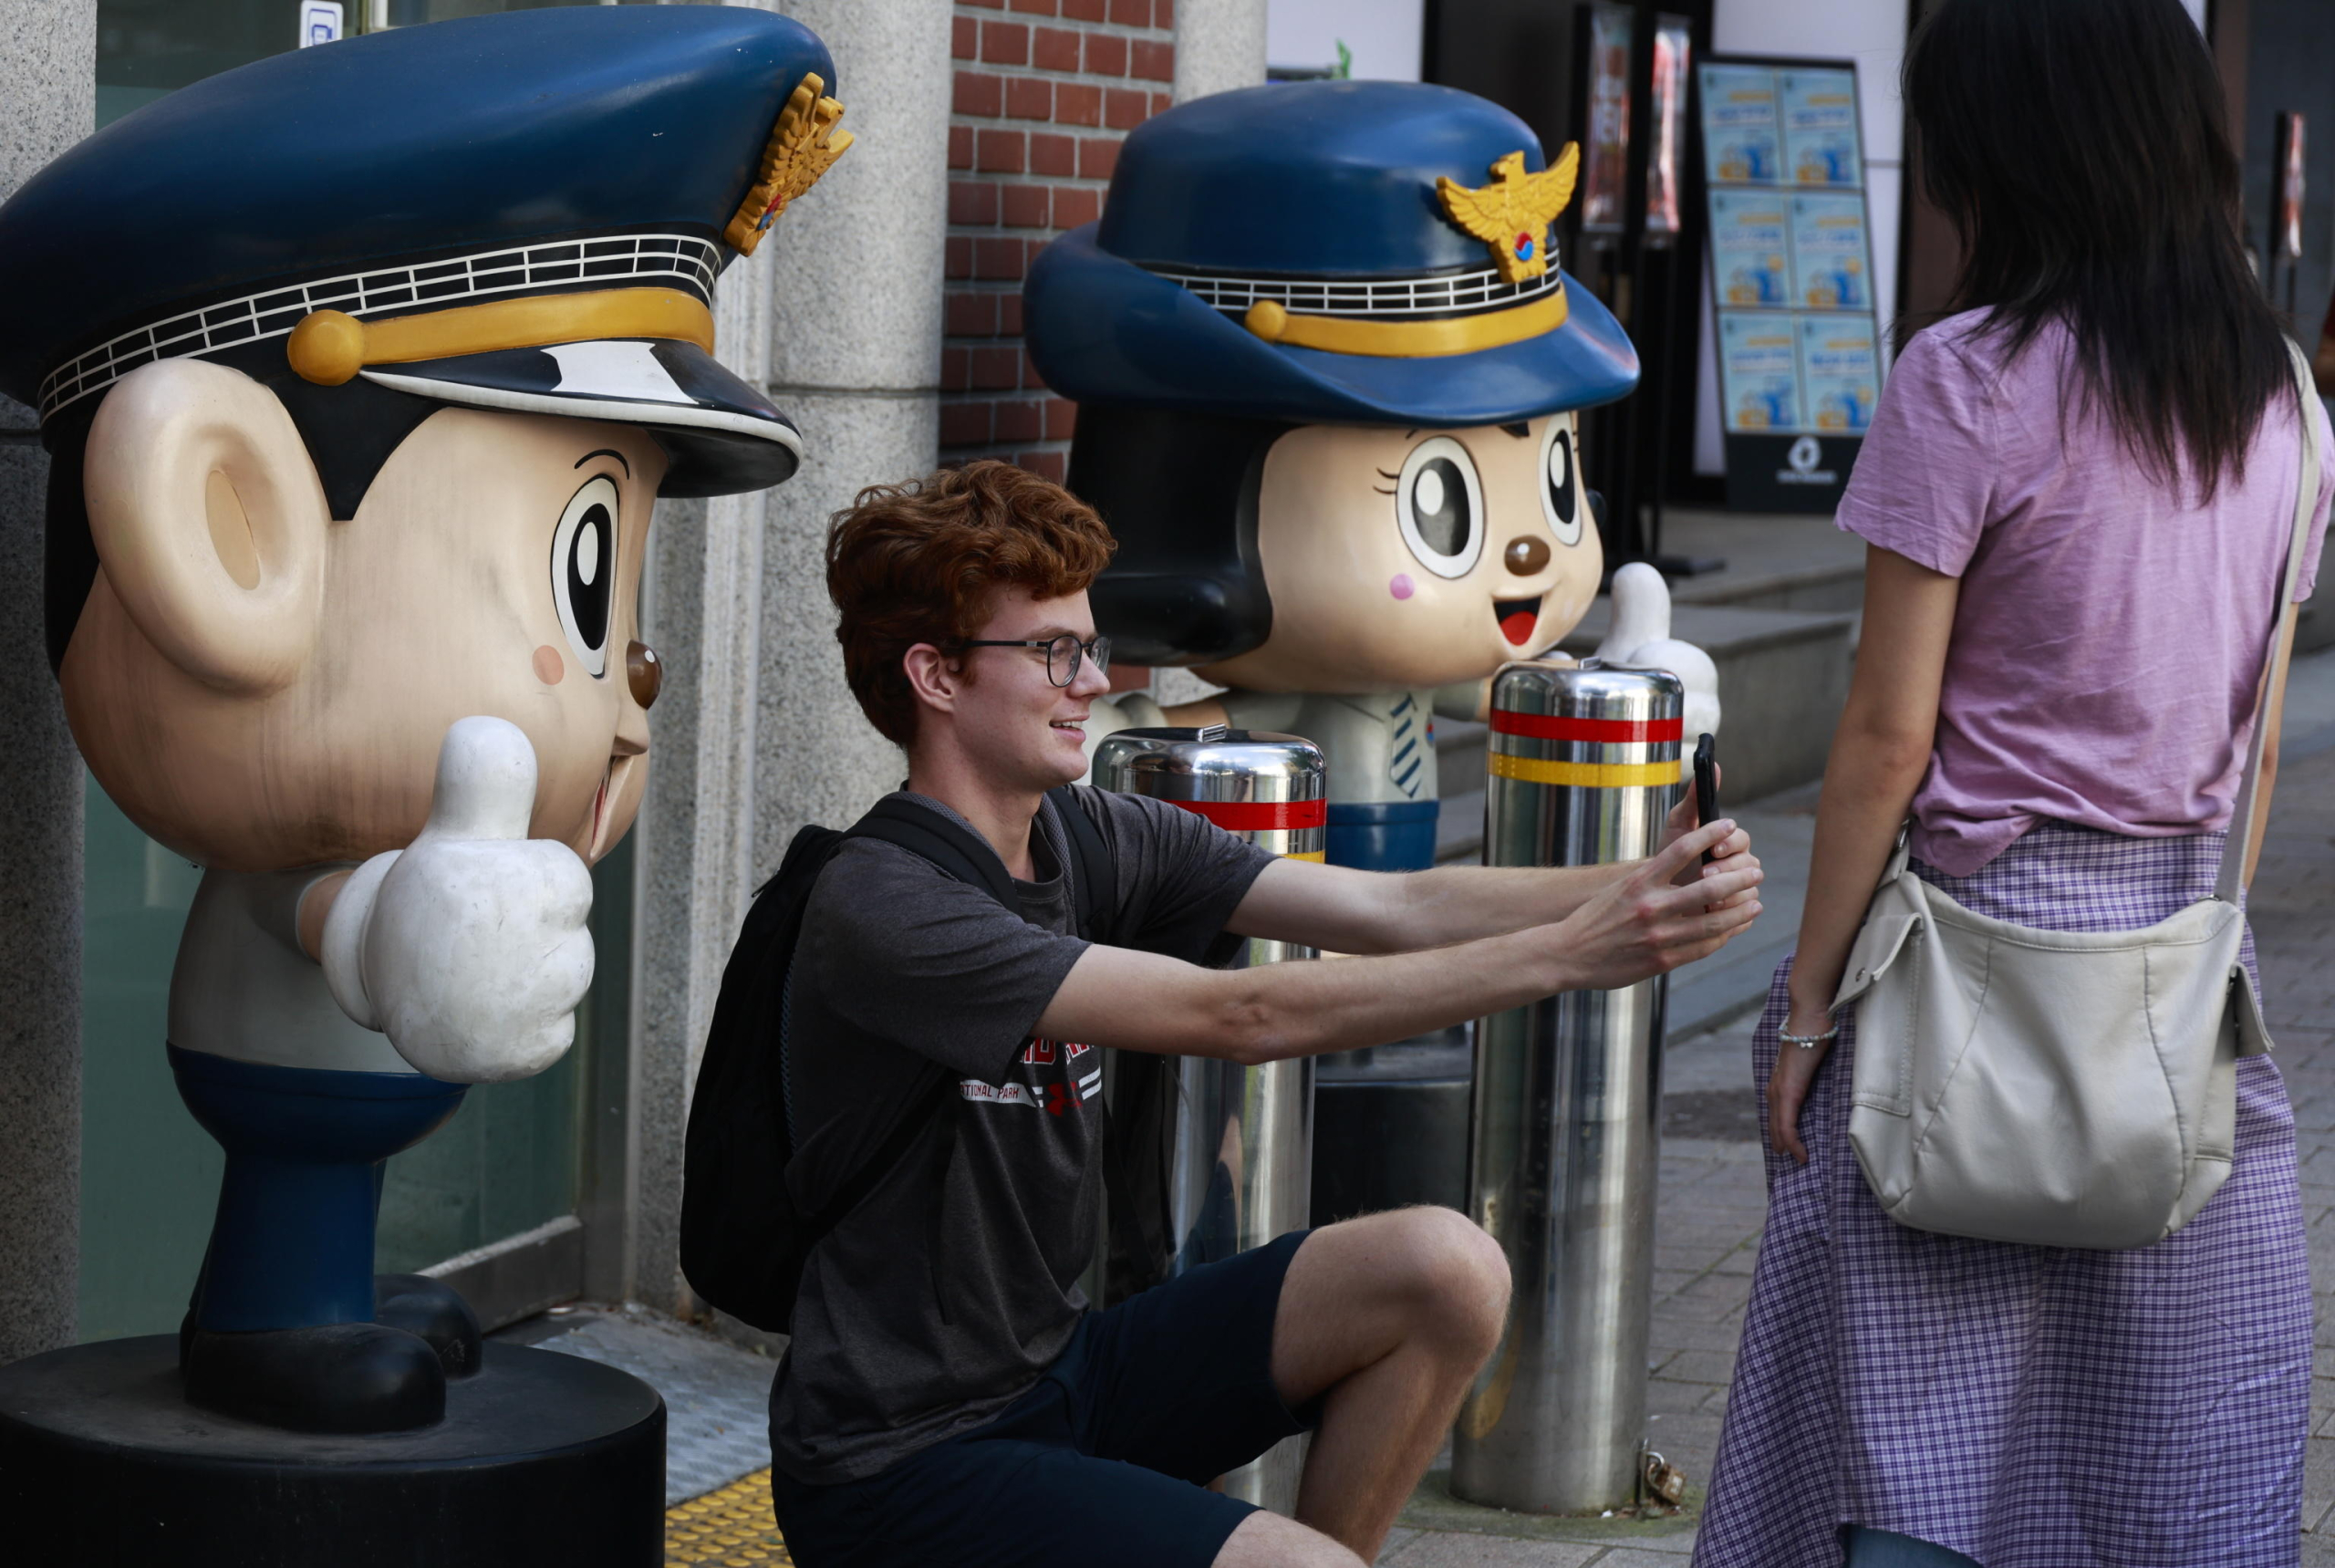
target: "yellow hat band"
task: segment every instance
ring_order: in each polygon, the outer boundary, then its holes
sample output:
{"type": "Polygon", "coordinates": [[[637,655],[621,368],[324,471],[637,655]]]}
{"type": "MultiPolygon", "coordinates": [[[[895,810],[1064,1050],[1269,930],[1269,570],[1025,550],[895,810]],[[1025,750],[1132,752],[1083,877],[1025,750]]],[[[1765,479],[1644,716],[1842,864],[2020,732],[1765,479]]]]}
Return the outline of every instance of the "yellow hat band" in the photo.
{"type": "Polygon", "coordinates": [[[1247,329],[1267,342],[1353,355],[1401,358],[1448,356],[1504,346],[1552,332],[1569,319],[1569,302],[1561,286],[1520,306],[1462,316],[1421,320],[1390,319],[1292,313],[1277,302],[1262,299],[1251,306],[1242,320],[1247,329]]]}
{"type": "Polygon", "coordinates": [[[365,322],[335,309],[312,312],[292,329],[286,347],[287,360],[303,379],[319,385],[343,385],[366,366],[405,363],[501,350],[607,338],[659,338],[690,342],[711,354],[714,345],[713,317],[704,302],[676,288],[637,287],[514,298],[365,322]]]}

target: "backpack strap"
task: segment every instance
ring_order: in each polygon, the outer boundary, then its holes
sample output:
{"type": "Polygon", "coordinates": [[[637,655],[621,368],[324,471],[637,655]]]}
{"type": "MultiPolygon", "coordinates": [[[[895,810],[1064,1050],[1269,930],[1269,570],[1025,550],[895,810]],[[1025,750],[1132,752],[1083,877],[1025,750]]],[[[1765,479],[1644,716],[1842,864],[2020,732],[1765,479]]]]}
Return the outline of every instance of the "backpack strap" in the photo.
{"type": "MultiPolygon", "coordinates": [[[[1178,1069],[1175,1060],[1141,1053],[1116,1056],[1112,1093],[1101,1096],[1102,1155],[1109,1236],[1105,1248],[1105,1295],[1128,1295],[1163,1279],[1171,1250],[1171,1223],[1166,1204],[1168,1148],[1178,1069]],[[1157,1211],[1147,1215],[1136,1197],[1137,1190],[1157,1193],[1157,1211]],[[1158,1168],[1154,1179],[1144,1180],[1139,1162],[1147,1161],[1158,1168]],[[1113,1111],[1114,1097],[1126,1101],[1126,1116],[1113,1111]]],[[[1071,854],[1078,929],[1086,940],[1107,943],[1115,940],[1117,883],[1116,856],[1074,785],[1064,785],[1047,793],[1063,822],[1071,854]]]]}
{"type": "Polygon", "coordinates": [[[1079,799],[1075,785],[1063,785],[1046,793],[1062,822],[1070,853],[1075,918],[1080,935],[1091,941],[1108,941],[1115,921],[1116,889],[1116,861],[1106,839],[1079,799]]]}
{"type": "Polygon", "coordinates": [[[1013,883],[998,854],[983,838],[938,811],[888,796],[877,802],[845,836],[848,837],[872,837],[888,842],[920,856],[954,878],[983,889],[1006,909],[1018,911],[1020,907],[1013,883]]]}
{"type": "MultiPolygon", "coordinates": [[[[983,888],[1007,909],[1019,909],[1012,881],[1001,859],[984,841],[940,813],[887,797],[877,802],[853,827],[841,833],[809,826],[800,831],[776,882],[786,877],[799,851],[817,855],[821,865],[850,838],[867,837],[887,841],[921,857],[955,879],[983,888]]],[[[947,1112],[959,1093],[957,1075],[938,1063],[929,1064],[919,1090],[879,1146],[839,1184],[831,1196],[802,1224],[805,1253],[862,1203],[937,1122],[939,1132],[939,1156],[944,1167],[953,1154],[957,1123],[947,1112]]],[[[774,1061],[778,1106],[791,1124],[791,1096],[786,1085],[787,1044],[783,1010],[781,1035],[774,1061]]]]}

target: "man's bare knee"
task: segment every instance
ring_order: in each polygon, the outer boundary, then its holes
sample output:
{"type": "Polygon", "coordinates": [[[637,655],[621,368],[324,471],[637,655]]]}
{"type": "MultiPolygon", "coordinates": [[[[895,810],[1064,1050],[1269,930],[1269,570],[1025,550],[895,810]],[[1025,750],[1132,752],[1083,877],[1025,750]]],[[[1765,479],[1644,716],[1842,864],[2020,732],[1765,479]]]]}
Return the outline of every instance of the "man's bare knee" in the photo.
{"type": "Polygon", "coordinates": [[[1213,1561],[1212,1568],[1365,1568],[1364,1560],[1331,1537],[1280,1515],[1261,1511],[1251,1514],[1232,1533],[1213,1561]]]}
{"type": "Polygon", "coordinates": [[[1422,1206],[1375,1217],[1393,1228],[1389,1250],[1395,1259],[1391,1282],[1405,1292],[1420,1332],[1449,1343],[1456,1348],[1488,1356],[1504,1328],[1510,1287],[1508,1262],[1500,1246],[1472,1220],[1450,1209],[1422,1206]]]}

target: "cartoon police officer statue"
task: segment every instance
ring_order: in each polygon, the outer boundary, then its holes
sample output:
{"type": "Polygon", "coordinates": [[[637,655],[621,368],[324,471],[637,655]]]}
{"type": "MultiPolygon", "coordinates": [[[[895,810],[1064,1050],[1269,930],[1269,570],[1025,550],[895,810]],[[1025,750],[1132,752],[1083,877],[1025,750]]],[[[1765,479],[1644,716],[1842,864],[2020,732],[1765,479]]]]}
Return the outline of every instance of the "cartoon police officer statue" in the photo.
{"type": "Polygon", "coordinates": [[[389,32],[274,57],[190,87],[90,137],[0,207],[1,390],[38,408],[53,461],[47,576],[49,641],[72,731],[98,782],[143,831],[204,868],[171,981],[168,1055],[183,1099],[228,1153],[219,1211],[181,1345],[187,1398],[209,1409],[306,1431],[385,1432],[428,1425],[479,1356],[476,1322],[444,1286],[371,1273],[379,1163],[451,1116],[468,1085],[538,1073],[566,1050],[592,969],[588,866],[623,836],[641,800],[659,669],[635,618],[645,538],[656,496],[742,493],[786,479],[802,448],[785,416],[711,358],[713,280],[845,147],[827,51],[799,24],[747,9],[543,9],[389,32]]]}
{"type": "MultiPolygon", "coordinates": [[[[1188,666],[1230,691],[1165,712],[1139,693],[1096,709],[1089,742],[1124,725],[1218,722],[1301,734],[1323,745],[1329,760],[1329,860],[1395,871],[1433,864],[1437,805],[1430,714],[1481,719],[1490,677],[1505,660],[1543,653],[1577,625],[1599,589],[1603,556],[1579,460],[1576,410],[1624,396],[1637,379],[1636,355],[1612,315],[1557,268],[1551,224],[1571,196],[1578,154],[1570,145],[1551,167],[1523,122],[1489,101],[1447,88],[1385,81],[1276,84],[1202,98],[1147,121],[1125,141],[1100,222],[1056,240],[1037,260],[1024,292],[1029,349],[1049,386],[1080,403],[1069,485],[1100,510],[1122,547],[1092,591],[1099,624],[1131,662],[1188,666]]],[[[1614,660],[1675,668],[1701,696],[1701,727],[1717,726],[1716,676],[1699,650],[1667,640],[1667,594],[1652,568],[1632,567],[1618,581],[1614,660]]]]}

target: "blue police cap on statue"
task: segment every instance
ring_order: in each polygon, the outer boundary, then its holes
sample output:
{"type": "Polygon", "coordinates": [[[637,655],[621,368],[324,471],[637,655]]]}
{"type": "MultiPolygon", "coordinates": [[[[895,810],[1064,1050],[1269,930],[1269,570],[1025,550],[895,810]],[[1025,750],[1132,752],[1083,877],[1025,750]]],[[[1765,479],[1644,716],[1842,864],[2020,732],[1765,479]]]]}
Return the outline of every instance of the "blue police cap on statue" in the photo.
{"type": "Polygon", "coordinates": [[[152,359],[200,355],[266,379],[337,387],[356,379],[451,404],[621,421],[649,427],[673,456],[666,493],[707,495],[763,487],[791,474],[802,451],[794,425],[759,392],[713,360],[714,279],[846,147],[829,53],[800,23],[754,10],[717,6],[590,6],[524,11],[399,29],[284,54],[205,79],[123,118],[47,166],[0,209],[0,390],[57,421],[85,417],[115,381],[152,359]]]}
{"type": "Polygon", "coordinates": [[[1614,317],[1557,268],[1552,223],[1572,195],[1578,154],[1571,146],[1551,168],[1529,128],[1504,109],[1463,91],[1425,84],[1352,81],[1278,84],[1217,94],[1171,109],[1137,128],[1124,143],[1101,220],[1057,239],[1037,258],[1025,288],[1025,331],[1034,363],[1051,388],[1071,398],[1311,422],[1463,426],[1510,422],[1621,398],[1637,383],[1637,356],[1614,317]]]}

